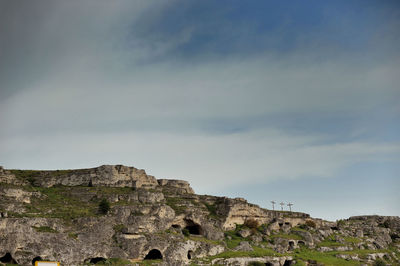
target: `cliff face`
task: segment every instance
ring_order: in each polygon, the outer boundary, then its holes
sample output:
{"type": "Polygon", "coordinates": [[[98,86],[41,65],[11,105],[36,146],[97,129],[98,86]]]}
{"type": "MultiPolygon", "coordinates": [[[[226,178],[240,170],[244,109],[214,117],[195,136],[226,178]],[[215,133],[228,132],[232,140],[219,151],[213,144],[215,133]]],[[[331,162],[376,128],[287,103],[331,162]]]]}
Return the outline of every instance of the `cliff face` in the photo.
{"type": "Polygon", "coordinates": [[[158,179],[137,168],[118,165],[106,165],[90,169],[49,171],[9,170],[0,168],[0,263],[17,263],[21,265],[32,265],[36,260],[59,261],[64,265],[77,265],[103,263],[118,265],[152,263],[168,265],[200,264],[247,265],[251,263],[263,263],[267,265],[354,265],[373,262],[380,258],[391,264],[399,260],[400,218],[396,217],[364,216],[336,222],[330,222],[312,218],[304,213],[274,211],[263,209],[240,198],[234,199],[195,194],[187,181],[158,179]],[[99,208],[101,202],[106,202],[105,207],[99,208]]]}

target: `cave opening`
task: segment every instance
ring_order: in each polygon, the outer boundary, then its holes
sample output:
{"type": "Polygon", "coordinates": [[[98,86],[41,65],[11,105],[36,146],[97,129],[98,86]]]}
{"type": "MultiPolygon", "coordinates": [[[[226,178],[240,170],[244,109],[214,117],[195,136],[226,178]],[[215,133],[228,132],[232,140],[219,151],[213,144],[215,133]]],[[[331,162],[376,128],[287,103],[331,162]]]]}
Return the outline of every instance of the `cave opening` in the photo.
{"type": "Polygon", "coordinates": [[[288,251],[290,251],[294,250],[294,247],[295,245],[293,241],[289,241],[289,244],[288,251]]]}
{"type": "Polygon", "coordinates": [[[151,250],[150,250],[148,254],[145,256],[144,260],[157,260],[161,259],[162,260],[163,258],[162,253],[157,249],[153,249],[151,250]]]}
{"type": "Polygon", "coordinates": [[[12,257],[10,253],[6,253],[3,257],[0,257],[0,262],[8,264],[18,264],[14,258],[12,257]]]}
{"type": "Polygon", "coordinates": [[[107,259],[102,257],[94,257],[96,258],[92,258],[85,260],[85,262],[89,261],[90,265],[91,264],[103,263],[107,261],[107,259]]]}
{"type": "Polygon", "coordinates": [[[185,229],[188,230],[189,233],[193,235],[201,235],[203,234],[203,230],[201,226],[200,225],[195,223],[191,220],[186,220],[186,225],[185,229]]]}
{"type": "Polygon", "coordinates": [[[189,260],[193,258],[193,251],[189,250],[187,256],[187,257],[189,260]]]}
{"type": "Polygon", "coordinates": [[[289,266],[293,264],[293,260],[285,260],[284,264],[282,265],[285,266],[289,266]]]}
{"type": "Polygon", "coordinates": [[[35,262],[38,261],[43,261],[43,259],[39,256],[38,256],[32,259],[32,265],[35,265],[35,262]]]}

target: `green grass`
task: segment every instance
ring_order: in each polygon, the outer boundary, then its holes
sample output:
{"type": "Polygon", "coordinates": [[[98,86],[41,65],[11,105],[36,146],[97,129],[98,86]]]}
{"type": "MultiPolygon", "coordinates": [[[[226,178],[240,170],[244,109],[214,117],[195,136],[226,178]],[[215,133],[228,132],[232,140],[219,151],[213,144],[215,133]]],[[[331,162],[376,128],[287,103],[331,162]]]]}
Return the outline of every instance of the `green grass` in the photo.
{"type": "Polygon", "coordinates": [[[237,235],[238,228],[237,228],[234,230],[230,231],[226,231],[225,234],[225,243],[226,243],[228,248],[231,249],[236,248],[234,247],[238,246],[241,241],[246,241],[246,239],[241,237],[237,235]],[[231,239],[227,238],[230,237],[231,239]]]}
{"type": "Polygon", "coordinates": [[[217,255],[209,257],[208,259],[211,260],[218,258],[222,258],[227,259],[225,258],[242,257],[259,257],[270,256],[274,256],[279,257],[277,256],[282,256],[282,254],[278,253],[271,249],[265,249],[257,247],[253,247],[255,251],[226,251],[217,255]]]}
{"type": "Polygon", "coordinates": [[[78,234],[76,233],[68,233],[68,237],[76,240],[78,238],[78,234]]]}
{"type": "Polygon", "coordinates": [[[43,232],[54,233],[58,233],[58,231],[50,227],[46,226],[42,226],[38,227],[32,226],[32,228],[33,228],[38,232],[43,232]]]}
{"type": "Polygon", "coordinates": [[[122,232],[125,228],[126,227],[122,224],[116,224],[118,225],[114,225],[113,228],[115,232],[122,232]]]}
{"type": "Polygon", "coordinates": [[[216,204],[209,204],[206,202],[204,202],[204,204],[206,207],[209,213],[209,217],[212,218],[219,218],[218,214],[217,213],[217,208],[216,204]]]}
{"type": "Polygon", "coordinates": [[[166,204],[172,208],[175,212],[177,215],[185,213],[187,206],[182,204],[183,200],[177,197],[167,197],[166,200],[166,204]]]}
{"type": "Polygon", "coordinates": [[[140,262],[136,262],[140,265],[147,266],[154,265],[158,264],[162,262],[162,260],[144,260],[140,262]]]}
{"type": "Polygon", "coordinates": [[[320,252],[303,247],[304,248],[297,249],[292,255],[297,261],[301,261],[314,260],[318,262],[327,265],[338,266],[345,265],[343,266],[350,265],[348,266],[355,265],[361,265],[361,263],[357,261],[349,260],[349,261],[335,257],[338,254],[353,255],[357,255],[361,258],[365,258],[368,254],[377,253],[388,253],[390,250],[360,250],[342,251],[320,252]]]}
{"type": "Polygon", "coordinates": [[[345,242],[355,244],[362,242],[362,240],[358,238],[354,237],[344,237],[345,242]]]}
{"type": "Polygon", "coordinates": [[[354,261],[349,261],[335,257],[335,253],[331,253],[325,252],[327,253],[320,252],[313,250],[302,248],[298,250],[296,250],[293,254],[294,258],[298,261],[302,261],[304,262],[310,260],[314,260],[325,265],[336,266],[343,266],[360,265],[360,262],[354,261]]]}
{"type": "Polygon", "coordinates": [[[54,187],[48,188],[38,187],[34,190],[41,192],[43,196],[35,198],[33,196],[31,204],[24,204],[29,214],[26,214],[23,216],[38,217],[59,218],[69,220],[76,218],[82,217],[95,216],[97,215],[98,203],[96,202],[85,202],[81,200],[78,196],[75,196],[70,193],[71,188],[63,187],[54,187]]]}

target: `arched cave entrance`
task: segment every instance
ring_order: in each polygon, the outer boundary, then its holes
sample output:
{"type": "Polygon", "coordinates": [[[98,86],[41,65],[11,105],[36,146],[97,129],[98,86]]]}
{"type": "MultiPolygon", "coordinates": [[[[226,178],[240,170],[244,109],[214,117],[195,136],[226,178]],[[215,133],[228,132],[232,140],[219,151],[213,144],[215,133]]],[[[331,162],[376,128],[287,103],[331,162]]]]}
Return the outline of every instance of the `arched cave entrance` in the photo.
{"type": "Polygon", "coordinates": [[[94,258],[90,258],[85,260],[84,262],[87,263],[93,264],[102,263],[107,261],[107,259],[102,257],[96,257],[94,258]]]}
{"type": "Polygon", "coordinates": [[[193,257],[193,251],[191,250],[189,250],[187,256],[187,257],[190,261],[193,257]]]}
{"type": "Polygon", "coordinates": [[[157,249],[153,249],[151,250],[150,250],[148,254],[145,256],[144,260],[157,260],[161,259],[162,260],[163,258],[162,253],[157,249]]]}
{"type": "Polygon", "coordinates": [[[39,256],[38,256],[32,259],[32,265],[35,265],[35,262],[38,261],[43,261],[43,259],[39,256]]]}
{"type": "Polygon", "coordinates": [[[195,235],[201,235],[203,234],[203,230],[201,226],[200,225],[195,223],[191,220],[186,220],[186,225],[185,229],[187,229],[190,234],[195,235]]]}
{"type": "Polygon", "coordinates": [[[288,245],[289,243],[288,251],[290,251],[294,250],[294,247],[295,245],[293,241],[289,241],[288,245]]]}
{"type": "Polygon", "coordinates": [[[305,247],[305,242],[301,240],[299,240],[298,243],[298,245],[304,245],[305,247]]]}
{"type": "Polygon", "coordinates": [[[0,262],[8,264],[18,264],[16,260],[12,257],[10,253],[6,253],[3,257],[0,257],[0,262]]]}
{"type": "Polygon", "coordinates": [[[284,266],[291,266],[293,264],[293,260],[285,260],[285,261],[283,265],[284,266]]]}

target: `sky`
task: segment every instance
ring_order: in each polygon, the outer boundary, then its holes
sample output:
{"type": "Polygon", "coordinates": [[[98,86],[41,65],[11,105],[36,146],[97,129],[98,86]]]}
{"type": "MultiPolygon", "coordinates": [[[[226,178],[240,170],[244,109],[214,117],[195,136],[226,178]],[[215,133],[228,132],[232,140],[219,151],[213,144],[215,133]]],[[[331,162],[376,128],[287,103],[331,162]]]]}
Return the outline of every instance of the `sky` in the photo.
{"type": "Polygon", "coordinates": [[[244,198],[265,208],[272,208],[270,201],[293,203],[293,210],[309,213],[314,217],[335,220],[363,214],[400,215],[400,2],[385,0],[336,0],[246,1],[232,0],[110,1],[102,0],[74,1],[12,1],[0,0],[0,166],[11,169],[63,169],[88,168],[106,164],[122,164],[137,167],[158,178],[184,179],[190,182],[196,193],[244,198]]]}

